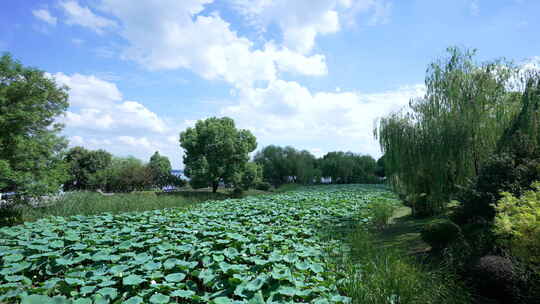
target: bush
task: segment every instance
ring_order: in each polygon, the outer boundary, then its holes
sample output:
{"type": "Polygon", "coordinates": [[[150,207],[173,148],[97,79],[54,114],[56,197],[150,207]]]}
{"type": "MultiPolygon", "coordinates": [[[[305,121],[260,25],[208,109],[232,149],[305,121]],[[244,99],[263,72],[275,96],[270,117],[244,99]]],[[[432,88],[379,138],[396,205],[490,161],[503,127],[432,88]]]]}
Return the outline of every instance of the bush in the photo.
{"type": "Polygon", "coordinates": [[[0,227],[7,226],[11,226],[15,225],[20,224],[23,222],[21,209],[14,206],[4,206],[0,207],[0,227]]]}
{"type": "Polygon", "coordinates": [[[397,209],[397,205],[393,202],[385,200],[379,200],[374,202],[369,206],[372,219],[372,223],[378,228],[381,229],[387,226],[390,219],[393,215],[396,209],[397,209]]]}
{"type": "Polygon", "coordinates": [[[269,191],[272,187],[270,183],[266,182],[259,182],[257,183],[256,183],[254,188],[258,190],[265,191],[269,191]]]}
{"type": "Polygon", "coordinates": [[[433,250],[441,250],[447,247],[451,244],[459,240],[463,240],[463,235],[461,230],[459,226],[453,222],[449,220],[439,220],[425,225],[421,233],[422,239],[431,246],[433,250]]]}
{"type": "Polygon", "coordinates": [[[477,178],[468,185],[464,187],[458,196],[458,200],[462,202],[462,206],[453,219],[460,224],[476,222],[489,222],[493,220],[495,215],[495,209],[494,207],[501,198],[501,192],[507,192],[519,197],[526,191],[531,189],[530,184],[536,180],[540,180],[540,159],[534,149],[524,147],[529,146],[523,136],[517,134],[513,140],[519,143],[515,148],[493,155],[482,167],[477,178]]]}
{"type": "Polygon", "coordinates": [[[235,187],[232,193],[232,197],[237,198],[242,198],[244,191],[242,188],[237,187],[236,189],[235,187]]]}
{"type": "Polygon", "coordinates": [[[480,294],[486,297],[499,300],[503,303],[512,303],[518,287],[518,276],[515,268],[512,262],[509,258],[498,256],[484,256],[479,259],[472,268],[472,278],[475,286],[480,294]]]}
{"type": "Polygon", "coordinates": [[[519,198],[507,192],[501,193],[502,197],[495,207],[497,213],[494,222],[494,231],[501,239],[501,243],[507,246],[513,254],[533,267],[540,273],[540,182],[534,182],[531,187],[535,190],[527,191],[519,198]]]}

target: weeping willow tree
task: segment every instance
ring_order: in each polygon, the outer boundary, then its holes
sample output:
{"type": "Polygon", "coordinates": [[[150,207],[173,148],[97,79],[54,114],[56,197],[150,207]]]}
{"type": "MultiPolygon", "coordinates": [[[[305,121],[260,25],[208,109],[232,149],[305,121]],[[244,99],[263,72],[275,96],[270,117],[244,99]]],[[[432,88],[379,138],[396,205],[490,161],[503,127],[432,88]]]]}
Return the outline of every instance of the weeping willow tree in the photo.
{"type": "Polygon", "coordinates": [[[512,64],[502,60],[478,64],[474,60],[476,50],[462,50],[458,48],[449,48],[447,57],[437,60],[428,67],[425,83],[427,93],[421,98],[411,100],[408,107],[379,120],[374,131],[385,157],[389,180],[396,191],[405,196],[416,215],[426,215],[440,212],[451,198],[457,187],[478,174],[482,160],[486,159],[497,148],[497,144],[516,112],[516,99],[512,93],[511,80],[515,78],[516,70],[512,64]]]}

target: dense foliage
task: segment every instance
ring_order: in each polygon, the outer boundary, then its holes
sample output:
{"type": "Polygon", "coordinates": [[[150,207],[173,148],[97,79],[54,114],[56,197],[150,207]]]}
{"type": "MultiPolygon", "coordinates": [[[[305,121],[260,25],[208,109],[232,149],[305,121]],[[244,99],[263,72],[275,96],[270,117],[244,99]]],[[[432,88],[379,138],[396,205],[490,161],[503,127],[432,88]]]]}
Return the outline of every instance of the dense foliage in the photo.
{"type": "Polygon", "coordinates": [[[518,98],[511,91],[511,81],[516,75],[514,66],[501,60],[480,64],[473,61],[475,52],[450,47],[448,57],[430,65],[426,78],[426,92],[423,98],[411,101],[409,108],[381,119],[375,132],[385,156],[385,168],[395,189],[408,197],[409,201],[419,201],[420,204],[411,203],[416,213],[434,214],[441,211],[456,191],[457,186],[464,185],[468,180],[477,176],[484,161],[497,150],[497,144],[518,110],[518,98]]]}
{"type": "Polygon", "coordinates": [[[104,214],[95,216],[53,217],[9,228],[0,228],[0,302],[14,303],[22,299],[22,303],[89,303],[93,300],[103,303],[115,302],[134,303],[208,302],[213,303],[281,303],[285,302],[342,303],[348,300],[339,294],[336,286],[340,275],[327,268],[326,250],[337,247],[337,241],[320,239],[320,232],[327,227],[341,225],[344,217],[353,219],[357,222],[368,221],[363,212],[370,201],[388,192],[382,188],[354,186],[342,186],[322,189],[318,188],[270,196],[250,197],[240,200],[211,201],[187,212],[179,209],[165,209],[140,213],[104,214]]]}
{"type": "Polygon", "coordinates": [[[94,177],[90,182],[92,189],[101,189],[102,191],[113,192],[129,192],[138,190],[139,191],[152,188],[154,184],[154,176],[150,168],[137,158],[131,157],[124,158],[113,158],[110,166],[103,170],[99,171],[91,177],[94,177]]]}
{"type": "Polygon", "coordinates": [[[421,235],[423,240],[431,246],[433,250],[441,250],[448,247],[451,244],[458,241],[463,240],[463,237],[461,229],[458,225],[451,221],[446,219],[440,219],[442,220],[435,221],[424,226],[421,235]]]}
{"type": "Polygon", "coordinates": [[[172,168],[171,164],[169,160],[166,156],[161,156],[157,150],[151,157],[148,164],[148,168],[151,172],[153,184],[159,188],[161,188],[170,184],[172,179],[171,175],[172,168]]]}
{"type": "Polygon", "coordinates": [[[526,85],[523,93],[519,94],[520,110],[498,143],[498,150],[483,165],[477,177],[473,179],[470,184],[463,188],[459,196],[462,206],[458,218],[460,222],[491,221],[495,214],[494,206],[501,197],[500,193],[504,191],[519,196],[529,189],[532,182],[540,180],[540,74],[526,74],[523,81],[526,85]]]}
{"type": "Polygon", "coordinates": [[[496,206],[496,215],[494,223],[495,232],[500,236],[501,241],[506,247],[510,248],[513,254],[525,261],[536,269],[540,275],[540,183],[537,182],[532,185],[533,190],[527,191],[520,197],[516,197],[507,192],[502,192],[502,198],[496,206]]]}
{"type": "Polygon", "coordinates": [[[96,173],[109,167],[112,161],[112,154],[111,154],[103,150],[90,151],[82,147],[73,147],[65,154],[64,161],[68,164],[69,170],[70,178],[64,185],[64,189],[69,190],[87,190],[92,188],[92,184],[96,178],[96,173]]]}
{"type": "Polygon", "coordinates": [[[184,150],[185,153],[183,158],[185,167],[184,172],[190,179],[191,186],[195,188],[212,187],[214,193],[216,192],[220,182],[238,184],[242,173],[249,158],[249,153],[255,150],[257,145],[255,137],[247,130],[238,130],[233,120],[227,117],[221,118],[212,117],[205,120],[199,120],[194,127],[188,129],[180,133],[180,145],[184,150]]]}
{"type": "Polygon", "coordinates": [[[297,182],[301,184],[311,184],[321,177],[321,172],[318,167],[316,157],[306,150],[297,150],[292,147],[282,147],[270,145],[257,152],[254,157],[255,162],[262,166],[263,170],[263,176],[264,180],[272,184],[276,187],[289,182],[297,182]]]}
{"type": "Polygon", "coordinates": [[[0,191],[15,191],[23,195],[40,195],[45,193],[58,191],[61,185],[67,178],[65,165],[62,160],[61,153],[66,146],[66,140],[58,136],[63,126],[55,121],[58,116],[63,114],[68,106],[68,97],[66,88],[58,86],[53,79],[47,76],[43,71],[25,66],[14,60],[8,55],[3,55],[0,60],[0,191]]]}
{"type": "Polygon", "coordinates": [[[262,182],[262,167],[254,162],[247,162],[244,169],[241,173],[240,181],[240,185],[243,190],[247,190],[251,188],[254,188],[262,182]]]}
{"type": "Polygon", "coordinates": [[[350,152],[340,152],[330,152],[323,156],[321,160],[320,160],[322,172],[322,176],[331,178],[332,183],[344,184],[357,183],[377,183],[381,181],[374,175],[377,169],[377,163],[371,156],[355,154],[350,152]]]}
{"type": "Polygon", "coordinates": [[[350,152],[345,152],[337,151],[328,153],[321,158],[317,158],[307,150],[297,150],[292,147],[282,147],[270,145],[257,152],[253,160],[263,167],[263,179],[277,187],[285,183],[293,183],[306,184],[321,183],[323,179],[335,184],[362,183],[379,183],[380,179],[376,175],[376,171],[381,170],[374,159],[368,155],[361,155],[350,152]]]}

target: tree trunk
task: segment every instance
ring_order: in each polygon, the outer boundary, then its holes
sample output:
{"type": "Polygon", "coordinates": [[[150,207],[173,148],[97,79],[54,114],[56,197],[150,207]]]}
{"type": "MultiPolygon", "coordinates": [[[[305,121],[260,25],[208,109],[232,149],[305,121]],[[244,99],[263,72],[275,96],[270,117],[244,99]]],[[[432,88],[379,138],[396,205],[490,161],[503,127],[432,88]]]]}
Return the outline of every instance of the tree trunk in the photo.
{"type": "Polygon", "coordinates": [[[219,182],[215,181],[212,183],[212,192],[215,193],[216,193],[219,185],[219,182]]]}

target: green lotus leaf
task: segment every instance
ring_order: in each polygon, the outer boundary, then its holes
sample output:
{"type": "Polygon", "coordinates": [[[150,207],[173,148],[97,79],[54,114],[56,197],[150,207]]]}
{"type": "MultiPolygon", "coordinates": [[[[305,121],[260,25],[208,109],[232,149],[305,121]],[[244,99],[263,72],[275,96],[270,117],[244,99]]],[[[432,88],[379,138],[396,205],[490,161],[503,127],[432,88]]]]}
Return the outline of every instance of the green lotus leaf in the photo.
{"type": "Polygon", "coordinates": [[[165,275],[165,280],[168,282],[176,283],[181,281],[187,276],[183,273],[172,273],[174,274],[170,274],[166,276],[165,275]]]}
{"type": "Polygon", "coordinates": [[[11,254],[13,255],[8,255],[3,257],[5,263],[9,263],[18,262],[24,259],[24,256],[21,254],[11,254]]]}
{"type": "Polygon", "coordinates": [[[145,281],[140,275],[130,275],[126,277],[124,277],[122,281],[123,285],[131,286],[132,285],[138,285],[145,281]]]}
{"type": "Polygon", "coordinates": [[[97,291],[97,293],[112,300],[114,300],[118,295],[118,291],[116,288],[106,287],[107,288],[103,288],[97,291]]]}
{"type": "Polygon", "coordinates": [[[123,302],[125,304],[140,304],[144,302],[144,299],[140,297],[136,296],[135,296],[133,297],[132,297],[123,302]]]}
{"type": "Polygon", "coordinates": [[[170,295],[175,297],[188,298],[188,299],[193,297],[196,293],[194,291],[188,290],[174,290],[170,295]]]}
{"type": "Polygon", "coordinates": [[[82,288],[81,286],[80,293],[84,295],[92,293],[97,287],[95,286],[83,286],[82,288]]]}
{"type": "Polygon", "coordinates": [[[232,304],[233,302],[232,300],[226,297],[217,297],[211,301],[211,303],[218,304],[232,304]]]}
{"type": "Polygon", "coordinates": [[[169,303],[170,297],[162,294],[160,293],[155,293],[149,298],[150,303],[158,304],[162,304],[169,303]]]}

